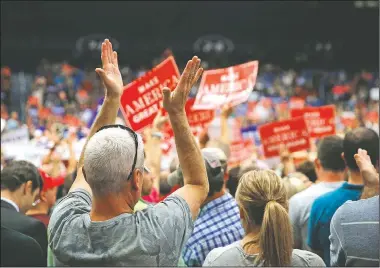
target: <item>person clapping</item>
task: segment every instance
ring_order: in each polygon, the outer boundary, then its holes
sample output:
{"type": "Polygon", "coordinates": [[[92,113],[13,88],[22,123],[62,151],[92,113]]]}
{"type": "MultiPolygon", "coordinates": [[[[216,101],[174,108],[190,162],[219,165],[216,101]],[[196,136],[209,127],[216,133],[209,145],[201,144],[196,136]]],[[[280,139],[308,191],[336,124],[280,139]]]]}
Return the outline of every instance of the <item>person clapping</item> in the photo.
{"type": "Polygon", "coordinates": [[[141,137],[128,127],[114,124],[119,108],[121,95],[123,91],[123,84],[117,61],[117,53],[113,51],[111,43],[106,39],[102,45],[102,57],[103,68],[96,69],[106,87],[105,99],[98,115],[92,127],[78,164],[77,177],[70,190],[69,194],[58,203],[52,214],[48,229],[50,241],[50,247],[54,253],[56,265],[87,266],[176,266],[185,243],[193,230],[193,220],[197,217],[201,205],[206,198],[209,190],[205,164],[186,117],[185,104],[191,89],[201,75],[200,61],[196,56],[188,62],[176,88],[172,93],[168,87],[163,89],[163,104],[168,114],[174,133],[179,160],[184,176],[184,185],[162,202],[135,213],[133,209],[140,199],[142,190],[144,167],[144,148],[141,137]]]}

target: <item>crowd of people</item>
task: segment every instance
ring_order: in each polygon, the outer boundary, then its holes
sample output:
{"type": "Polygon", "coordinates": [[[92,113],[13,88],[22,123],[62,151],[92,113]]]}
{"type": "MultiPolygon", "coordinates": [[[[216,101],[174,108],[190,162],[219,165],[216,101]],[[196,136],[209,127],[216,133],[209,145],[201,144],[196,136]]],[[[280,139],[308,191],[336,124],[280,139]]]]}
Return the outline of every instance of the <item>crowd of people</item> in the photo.
{"type": "Polygon", "coordinates": [[[190,127],[185,110],[186,100],[196,93],[197,83],[203,72],[201,61],[197,56],[188,61],[174,90],[162,88],[163,106],[168,115],[158,113],[152,125],[137,134],[118,113],[124,86],[131,78],[125,78],[119,66],[117,54],[109,41],[104,40],[101,53],[102,68],[97,68],[88,81],[79,70],[66,64],[52,71],[42,64],[26,106],[26,143],[12,148],[12,133],[20,133],[22,127],[17,112],[11,110],[10,69],[2,69],[2,134],[10,139],[2,145],[1,196],[1,266],[277,266],[379,266],[379,152],[378,111],[379,99],[375,92],[379,77],[366,71],[350,77],[345,72],[312,74],[280,71],[272,66],[263,66],[246,107],[223,107],[217,118],[218,126],[205,129],[196,137],[190,127]],[[305,105],[318,106],[333,102],[336,106],[337,134],[311,140],[313,144],[309,151],[292,153],[283,145],[279,158],[271,161],[265,158],[258,144],[249,157],[237,165],[231,165],[233,134],[229,121],[242,116],[241,127],[284,119],[288,112],[280,104],[295,97],[303,100],[305,105]],[[169,121],[174,135],[174,150],[168,155],[162,148],[165,126],[169,121]],[[30,156],[21,151],[28,146],[32,146],[30,156]]]}

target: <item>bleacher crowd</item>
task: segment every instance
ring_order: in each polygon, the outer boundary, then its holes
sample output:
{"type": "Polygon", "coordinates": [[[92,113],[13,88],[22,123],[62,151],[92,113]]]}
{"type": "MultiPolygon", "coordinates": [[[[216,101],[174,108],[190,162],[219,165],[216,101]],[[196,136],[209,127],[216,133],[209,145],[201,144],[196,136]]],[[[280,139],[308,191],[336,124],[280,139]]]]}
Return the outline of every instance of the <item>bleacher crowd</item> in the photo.
{"type": "Polygon", "coordinates": [[[159,112],[151,125],[138,133],[129,127],[119,110],[124,86],[144,74],[145,70],[134,71],[119,67],[117,54],[109,41],[104,40],[101,53],[102,67],[93,72],[85,72],[67,64],[51,65],[44,61],[39,67],[25,105],[24,124],[15,108],[14,99],[19,97],[12,89],[12,73],[8,67],[1,68],[1,117],[2,121],[1,180],[1,266],[261,266],[379,266],[379,137],[378,133],[379,79],[378,74],[365,71],[350,74],[343,71],[331,72],[317,70],[297,71],[280,69],[272,65],[261,66],[255,86],[247,102],[234,107],[221,107],[211,124],[195,135],[185,111],[186,101],[197,94],[198,81],[203,72],[201,60],[196,56],[188,61],[174,90],[162,88],[164,115],[159,112]],[[266,159],[259,136],[249,136],[256,143],[243,160],[238,157],[245,152],[233,149],[232,142],[248,128],[289,118],[289,107],[301,102],[303,106],[315,107],[334,103],[336,134],[311,140],[311,149],[292,153],[286,146],[281,145],[279,157],[266,159]],[[170,151],[163,148],[168,121],[174,134],[174,142],[170,151]]]}

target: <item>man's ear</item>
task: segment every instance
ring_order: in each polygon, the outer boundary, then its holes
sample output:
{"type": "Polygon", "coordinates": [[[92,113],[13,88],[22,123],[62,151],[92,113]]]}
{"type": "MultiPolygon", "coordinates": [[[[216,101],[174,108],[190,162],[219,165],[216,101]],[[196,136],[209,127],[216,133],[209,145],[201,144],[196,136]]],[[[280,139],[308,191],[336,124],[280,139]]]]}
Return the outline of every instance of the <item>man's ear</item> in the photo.
{"type": "Polygon", "coordinates": [[[316,169],[316,171],[320,169],[321,163],[320,165],[320,161],[317,157],[314,161],[315,171],[316,169]]]}
{"type": "Polygon", "coordinates": [[[140,169],[135,169],[132,174],[132,179],[131,177],[132,183],[132,189],[138,191],[142,186],[143,175],[140,169]]]}
{"type": "Polygon", "coordinates": [[[344,156],[344,152],[342,152],[341,155],[341,157],[347,166],[347,164],[344,156]]]}
{"type": "Polygon", "coordinates": [[[229,175],[228,172],[223,171],[224,173],[224,181],[226,184],[229,179],[229,175]]]}
{"type": "Polygon", "coordinates": [[[32,187],[33,186],[32,183],[33,185],[32,181],[27,181],[24,185],[24,190],[23,194],[26,195],[28,193],[33,194],[32,187]]]}
{"type": "Polygon", "coordinates": [[[44,202],[48,201],[47,200],[46,195],[46,191],[41,191],[40,194],[40,200],[44,202]]]}

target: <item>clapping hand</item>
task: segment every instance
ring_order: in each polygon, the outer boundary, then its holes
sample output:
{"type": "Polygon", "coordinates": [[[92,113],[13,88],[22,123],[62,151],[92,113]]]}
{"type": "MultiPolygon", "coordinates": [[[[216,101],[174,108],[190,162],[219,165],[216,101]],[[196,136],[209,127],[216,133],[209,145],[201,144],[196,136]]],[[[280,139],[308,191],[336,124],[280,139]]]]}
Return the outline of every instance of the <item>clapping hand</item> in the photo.
{"type": "Polygon", "coordinates": [[[117,51],[113,51],[111,42],[107,39],[102,43],[101,52],[102,68],[96,68],[96,72],[101,78],[106,88],[106,97],[114,98],[118,98],[122,95],[123,89],[123,83],[120,71],[119,71],[117,51]]]}
{"type": "Polygon", "coordinates": [[[163,105],[166,110],[169,114],[169,115],[179,113],[185,113],[185,105],[192,87],[197,81],[202,74],[203,70],[200,66],[201,61],[195,55],[187,64],[181,76],[177,86],[172,93],[169,88],[163,88],[163,105]]]}

